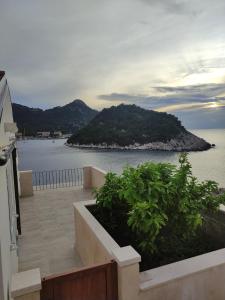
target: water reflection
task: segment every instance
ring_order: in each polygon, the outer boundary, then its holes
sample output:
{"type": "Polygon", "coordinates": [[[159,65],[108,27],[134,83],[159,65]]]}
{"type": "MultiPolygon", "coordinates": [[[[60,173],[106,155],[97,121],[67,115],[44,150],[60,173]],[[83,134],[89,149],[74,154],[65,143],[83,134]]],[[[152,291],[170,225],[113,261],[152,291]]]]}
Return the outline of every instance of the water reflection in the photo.
{"type": "MultiPolygon", "coordinates": [[[[179,154],[175,152],[153,151],[120,151],[102,150],[80,149],[70,148],[64,145],[65,140],[55,140],[55,144],[50,140],[32,140],[28,141],[22,141],[18,142],[19,154],[19,170],[31,169],[36,171],[56,169],[60,169],[82,167],[85,165],[93,165],[106,170],[112,170],[117,172],[121,172],[122,168],[128,164],[135,166],[146,161],[167,162],[177,164],[179,154]]],[[[216,148],[201,152],[191,152],[189,156],[193,169],[193,173],[202,180],[207,179],[213,179],[220,183],[221,186],[225,186],[225,129],[217,129],[215,130],[202,130],[194,131],[194,133],[210,142],[216,144],[216,148]]]]}

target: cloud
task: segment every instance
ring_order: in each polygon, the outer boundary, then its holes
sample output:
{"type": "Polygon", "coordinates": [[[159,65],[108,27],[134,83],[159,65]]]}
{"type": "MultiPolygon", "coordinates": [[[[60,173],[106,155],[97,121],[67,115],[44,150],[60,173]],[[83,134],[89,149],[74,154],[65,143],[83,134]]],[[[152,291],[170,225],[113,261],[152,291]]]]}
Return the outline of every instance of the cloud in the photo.
{"type": "Polygon", "coordinates": [[[188,13],[194,14],[195,10],[191,8],[189,6],[187,1],[183,1],[179,0],[180,1],[174,0],[140,0],[152,6],[157,6],[162,8],[165,10],[170,13],[177,14],[190,14],[188,13]]]}
{"type": "Polygon", "coordinates": [[[225,2],[221,0],[215,0],[212,5],[211,0],[200,1],[190,0],[116,0],[112,1],[98,0],[68,0],[10,1],[3,0],[1,4],[0,17],[0,66],[7,71],[7,75],[14,101],[32,106],[46,108],[64,104],[76,98],[80,98],[86,101],[88,105],[100,109],[115,102],[135,103],[144,107],[159,108],[168,107],[188,109],[193,104],[193,109],[199,109],[197,103],[203,104],[212,101],[219,101],[218,97],[223,97],[223,83],[225,79],[225,58],[224,54],[225,40],[225,2]]]}
{"type": "Polygon", "coordinates": [[[118,101],[133,102],[140,101],[144,100],[144,101],[152,99],[148,96],[144,95],[134,95],[119,93],[110,93],[112,94],[104,95],[99,95],[98,98],[102,100],[113,101],[118,101]]]}
{"type": "Polygon", "coordinates": [[[210,83],[208,84],[193,85],[183,86],[158,86],[154,87],[155,90],[161,93],[183,94],[192,95],[196,95],[199,97],[214,97],[220,94],[225,92],[225,83],[221,83],[217,84],[215,83],[210,83]]]}
{"type": "Polygon", "coordinates": [[[173,112],[180,119],[181,119],[184,126],[190,129],[194,129],[199,128],[197,129],[202,129],[207,128],[205,129],[218,128],[225,128],[225,107],[223,107],[218,110],[219,109],[203,109],[193,110],[189,111],[189,110],[173,112]]]}
{"type": "Polygon", "coordinates": [[[220,102],[221,101],[225,101],[225,97],[216,97],[216,100],[220,102]]]}
{"type": "Polygon", "coordinates": [[[184,126],[190,129],[203,128],[225,128],[225,97],[214,96],[218,93],[225,90],[225,84],[207,84],[203,85],[195,85],[187,87],[165,87],[163,86],[155,88],[163,93],[167,92],[174,93],[169,96],[155,97],[144,95],[134,95],[119,93],[114,93],[106,95],[100,95],[99,99],[105,100],[110,102],[135,104],[145,108],[168,112],[176,115],[180,119],[181,119],[184,126]],[[211,95],[214,95],[213,100],[211,95]]]}
{"type": "Polygon", "coordinates": [[[132,103],[153,109],[157,109],[163,111],[171,111],[186,110],[202,108],[206,107],[209,103],[213,102],[217,103],[221,106],[224,104],[223,101],[225,97],[218,96],[222,93],[225,93],[225,84],[216,84],[207,84],[184,86],[159,86],[152,88],[161,94],[159,96],[139,95],[135,95],[119,93],[113,93],[106,95],[99,95],[99,99],[114,102],[114,101],[119,103],[121,102],[132,103]]]}

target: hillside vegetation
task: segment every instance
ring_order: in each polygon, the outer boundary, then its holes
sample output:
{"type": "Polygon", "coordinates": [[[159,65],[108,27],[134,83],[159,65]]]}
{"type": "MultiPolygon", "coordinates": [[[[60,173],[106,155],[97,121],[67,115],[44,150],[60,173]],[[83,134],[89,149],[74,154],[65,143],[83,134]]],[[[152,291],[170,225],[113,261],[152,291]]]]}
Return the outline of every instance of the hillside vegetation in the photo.
{"type": "Polygon", "coordinates": [[[184,128],[179,120],[173,115],[162,112],[158,112],[141,108],[135,105],[126,105],[122,104],[117,107],[113,106],[109,109],[105,109],[101,112],[86,126],[78,132],[73,135],[68,141],[68,144],[103,148],[121,148],[125,147],[164,150],[189,150],[189,148],[194,148],[191,150],[205,150],[211,146],[203,140],[190,133],[184,128]]]}
{"type": "Polygon", "coordinates": [[[76,132],[83,127],[88,124],[93,117],[95,117],[98,112],[96,110],[92,109],[85,104],[82,100],[75,100],[67,105],[55,107],[50,109],[44,110],[37,108],[32,108],[25,106],[19,104],[13,103],[13,111],[14,119],[17,124],[19,131],[25,133],[25,135],[35,135],[39,131],[61,131],[64,133],[72,133],[76,132]]]}
{"type": "Polygon", "coordinates": [[[92,143],[94,144],[105,143],[109,145],[114,143],[122,146],[138,143],[142,143],[158,141],[166,141],[177,135],[185,130],[180,121],[175,116],[167,114],[143,109],[134,105],[123,105],[123,104],[116,107],[114,106],[108,109],[105,109],[92,120],[92,122],[69,139],[69,142],[77,142],[80,144],[87,144],[92,143]]]}

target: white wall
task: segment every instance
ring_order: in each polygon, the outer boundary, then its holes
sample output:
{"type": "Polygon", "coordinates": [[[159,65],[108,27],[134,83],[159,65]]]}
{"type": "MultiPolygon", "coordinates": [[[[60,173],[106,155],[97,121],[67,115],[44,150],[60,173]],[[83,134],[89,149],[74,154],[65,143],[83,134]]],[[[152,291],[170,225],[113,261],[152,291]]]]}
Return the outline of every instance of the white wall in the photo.
{"type": "MultiPolygon", "coordinates": [[[[17,272],[18,270],[18,264],[17,251],[10,249],[11,241],[10,228],[9,207],[8,190],[9,186],[8,186],[6,170],[11,170],[12,162],[11,157],[5,166],[0,166],[0,248],[0,269],[0,289],[1,287],[0,296],[0,300],[6,300],[10,298],[8,298],[12,273],[17,272]]],[[[0,82],[0,97],[4,96],[4,104],[3,111],[0,123],[0,152],[2,155],[2,149],[7,146],[11,144],[13,138],[15,137],[13,133],[5,132],[5,123],[12,123],[13,121],[11,102],[9,89],[6,81],[4,77],[0,82]],[[2,93],[5,85],[6,85],[5,94],[2,93]]],[[[12,184],[10,189],[13,196],[14,191],[13,178],[13,174],[9,174],[9,180],[11,180],[12,184]]]]}
{"type": "Polygon", "coordinates": [[[3,92],[5,86],[6,86],[5,91],[2,95],[3,96],[4,106],[3,112],[0,124],[0,147],[8,145],[10,143],[10,139],[14,137],[15,135],[11,133],[7,132],[5,132],[5,123],[13,123],[13,119],[12,108],[11,104],[10,93],[9,88],[7,84],[6,79],[3,78],[0,82],[0,95],[1,97],[1,92],[3,92]]]}
{"type": "Polygon", "coordinates": [[[1,271],[3,275],[3,289],[4,299],[7,299],[8,288],[8,284],[10,277],[11,264],[10,261],[10,232],[9,217],[8,196],[7,192],[6,171],[6,167],[4,167],[6,166],[0,167],[0,198],[0,230],[1,252],[1,263],[2,269],[1,271]]]}

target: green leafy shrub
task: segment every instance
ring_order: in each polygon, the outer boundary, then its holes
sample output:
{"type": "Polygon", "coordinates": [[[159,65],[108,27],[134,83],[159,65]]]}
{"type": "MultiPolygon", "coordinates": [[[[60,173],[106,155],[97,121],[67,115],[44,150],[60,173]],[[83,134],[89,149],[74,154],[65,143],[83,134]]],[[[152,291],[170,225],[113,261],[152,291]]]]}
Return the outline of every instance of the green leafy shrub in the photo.
{"type": "Polygon", "coordinates": [[[123,190],[123,180],[122,176],[118,176],[116,173],[109,172],[105,178],[105,183],[99,190],[95,190],[96,200],[98,212],[103,223],[109,224],[113,231],[119,227],[124,227],[124,223],[126,224],[127,220],[128,210],[128,203],[125,198],[120,195],[120,191],[123,190]]]}
{"type": "Polygon", "coordinates": [[[225,203],[225,195],[218,195],[218,184],[213,181],[198,182],[197,178],[192,175],[191,166],[185,153],[180,155],[178,167],[168,163],[156,163],[148,162],[136,167],[126,167],[120,176],[110,172],[106,176],[106,181],[103,187],[96,191],[97,209],[104,224],[108,224],[115,230],[121,230],[121,226],[126,229],[126,224],[133,233],[134,237],[140,248],[146,253],[159,253],[159,249],[164,249],[168,247],[176,252],[182,251],[184,242],[187,244],[194,238],[203,224],[205,213],[217,211],[220,204],[225,203]]]}

